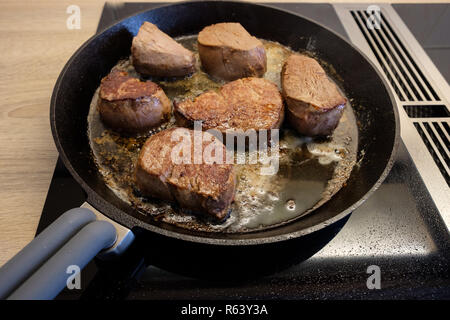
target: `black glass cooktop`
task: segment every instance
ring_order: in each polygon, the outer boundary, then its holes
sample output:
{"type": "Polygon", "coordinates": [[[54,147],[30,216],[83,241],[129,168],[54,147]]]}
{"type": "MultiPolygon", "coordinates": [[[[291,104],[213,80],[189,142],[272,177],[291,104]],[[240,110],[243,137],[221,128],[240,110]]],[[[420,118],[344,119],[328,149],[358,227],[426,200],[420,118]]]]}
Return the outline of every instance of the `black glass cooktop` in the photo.
{"type": "MultiPolygon", "coordinates": [[[[346,220],[312,239],[313,246],[300,243],[293,243],[282,247],[253,249],[237,253],[229,251],[220,252],[215,255],[230,255],[226,265],[216,269],[209,269],[196,264],[196,255],[211,254],[188,244],[180,250],[179,244],[155,235],[138,236],[134,244],[119,261],[92,261],[82,272],[80,290],[65,290],[56,299],[296,299],[411,299],[450,298],[449,266],[450,240],[445,227],[402,142],[393,168],[386,180],[374,194],[346,220]],[[370,289],[366,286],[374,265],[380,272],[380,289],[370,289]],[[143,251],[152,253],[144,256],[143,251]]],[[[38,233],[66,210],[79,206],[85,201],[85,194],[65,168],[62,162],[58,160],[38,228],[38,233]]],[[[275,5],[301,14],[327,26],[346,37],[345,32],[330,4],[294,4],[275,5]]],[[[141,10],[153,8],[162,4],[136,3],[111,4],[105,3],[98,29],[102,30],[116,21],[141,10]]]]}

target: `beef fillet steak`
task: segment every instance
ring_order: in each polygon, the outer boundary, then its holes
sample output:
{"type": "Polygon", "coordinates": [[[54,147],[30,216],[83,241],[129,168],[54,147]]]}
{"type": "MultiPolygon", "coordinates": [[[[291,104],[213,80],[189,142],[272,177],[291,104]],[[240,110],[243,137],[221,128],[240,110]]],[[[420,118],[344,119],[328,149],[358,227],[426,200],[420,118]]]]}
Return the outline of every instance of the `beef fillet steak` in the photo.
{"type": "Polygon", "coordinates": [[[309,136],[330,136],[337,126],[341,117],[347,100],[342,96],[337,87],[328,77],[325,71],[315,59],[299,54],[292,54],[286,61],[283,66],[281,78],[282,86],[282,93],[287,105],[287,112],[286,116],[291,125],[301,134],[309,136]]]}
{"type": "Polygon", "coordinates": [[[194,148],[194,131],[186,128],[171,128],[152,135],[146,142],[141,150],[136,167],[135,176],[138,188],[144,195],[177,203],[181,208],[208,215],[220,220],[227,217],[234,196],[236,184],[234,169],[234,164],[225,164],[225,147],[220,141],[210,134],[205,132],[198,132],[203,136],[203,140],[196,152],[194,148]],[[221,150],[221,154],[215,152],[207,153],[215,157],[222,160],[206,162],[202,155],[205,150],[221,150]],[[190,154],[186,154],[186,150],[191,150],[190,154]],[[188,161],[181,161],[185,156],[188,161]],[[201,158],[195,159],[196,155],[201,158]],[[182,146],[188,147],[185,150],[182,146]]]}
{"type": "Polygon", "coordinates": [[[245,131],[249,129],[262,130],[278,129],[283,121],[284,113],[284,108],[281,95],[276,85],[270,81],[262,78],[243,78],[226,84],[221,87],[219,91],[209,91],[198,96],[193,100],[186,100],[179,103],[175,102],[174,105],[175,116],[179,125],[186,126],[192,125],[193,121],[202,121],[203,130],[214,129],[219,131],[223,134],[230,129],[241,129],[245,131]]]}
{"type": "Polygon", "coordinates": [[[198,49],[202,65],[207,73],[216,78],[227,80],[234,80],[245,77],[262,77],[266,71],[266,53],[262,42],[248,33],[239,23],[218,23],[204,28],[198,35],[198,49]]]}
{"type": "Polygon", "coordinates": [[[100,88],[98,108],[102,121],[107,125],[116,130],[130,133],[143,132],[149,129],[157,126],[169,119],[172,107],[172,104],[164,92],[157,84],[150,81],[140,81],[139,79],[129,76],[127,72],[113,69],[109,75],[102,79],[100,88]]]}
{"type": "Polygon", "coordinates": [[[195,71],[195,59],[194,54],[163,32],[158,29],[154,24],[145,21],[140,28],[137,36],[133,38],[131,50],[132,56],[132,62],[136,70],[140,73],[146,75],[160,77],[179,77],[191,74],[195,71]]]}

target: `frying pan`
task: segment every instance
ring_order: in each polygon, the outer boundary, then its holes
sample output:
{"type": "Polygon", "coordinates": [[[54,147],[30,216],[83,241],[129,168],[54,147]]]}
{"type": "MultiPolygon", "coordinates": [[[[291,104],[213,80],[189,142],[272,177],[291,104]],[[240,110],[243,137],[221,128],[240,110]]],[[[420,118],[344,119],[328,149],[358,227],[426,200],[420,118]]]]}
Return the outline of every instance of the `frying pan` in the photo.
{"type": "Polygon", "coordinates": [[[56,221],[59,225],[50,227],[50,231],[46,230],[0,270],[0,297],[19,298],[52,298],[66,285],[68,265],[75,265],[81,268],[101,250],[120,254],[132,240],[134,233],[152,234],[175,241],[234,251],[241,247],[279,246],[291,239],[310,238],[333,225],[340,223],[370,196],[382,182],[392,166],[399,135],[398,117],[393,98],[383,79],[372,64],[359,50],[332,31],[304,17],[267,6],[237,2],[210,1],[181,3],[161,7],[132,16],[121,21],[89,39],[70,59],[59,76],[52,95],[50,117],[53,137],[61,158],[69,171],[87,193],[87,208],[73,209],[56,221]],[[313,47],[317,57],[333,66],[340,78],[338,83],[352,100],[352,107],[358,122],[358,145],[357,164],[353,169],[345,186],[328,201],[311,214],[278,227],[247,233],[210,233],[186,229],[159,221],[143,220],[141,214],[121,199],[106,185],[93,160],[87,134],[87,118],[91,99],[101,80],[121,58],[129,56],[132,39],[144,21],[150,21],[172,37],[197,33],[205,26],[220,22],[239,22],[253,35],[259,38],[276,41],[297,51],[313,47]]]}

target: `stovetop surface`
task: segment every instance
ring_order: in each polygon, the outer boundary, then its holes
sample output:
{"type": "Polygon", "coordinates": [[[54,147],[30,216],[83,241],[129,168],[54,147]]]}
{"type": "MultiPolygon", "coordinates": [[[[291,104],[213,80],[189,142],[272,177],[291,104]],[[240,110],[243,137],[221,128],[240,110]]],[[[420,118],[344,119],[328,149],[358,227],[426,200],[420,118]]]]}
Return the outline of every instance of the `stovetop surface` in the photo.
{"type": "MultiPolygon", "coordinates": [[[[107,262],[93,261],[82,271],[82,290],[64,290],[57,299],[236,299],[240,298],[271,299],[361,299],[450,298],[449,268],[450,264],[450,241],[448,233],[404,145],[400,143],[396,161],[385,182],[361,207],[354,211],[334,238],[311,257],[302,263],[293,265],[281,271],[252,279],[229,281],[218,275],[212,279],[199,279],[189,274],[180,275],[176,270],[182,270],[185,257],[179,259],[164,251],[164,242],[158,238],[138,239],[126,255],[117,261],[107,262]],[[369,290],[366,283],[368,277],[367,268],[372,265],[379,266],[381,273],[381,289],[369,290]],[[158,258],[142,256],[140,247],[158,246],[158,258]],[[159,261],[170,261],[161,268],[159,261]]],[[[66,210],[79,206],[86,200],[84,192],[71,176],[62,163],[58,160],[38,228],[38,233],[66,210]]],[[[331,28],[345,37],[347,36],[331,5],[327,4],[285,4],[273,4],[303,15],[331,28]]],[[[97,30],[101,30],[118,20],[132,14],[162,4],[140,3],[110,4],[106,2],[97,30]]],[[[287,254],[294,256],[304,254],[305,248],[292,246],[287,254]]]]}

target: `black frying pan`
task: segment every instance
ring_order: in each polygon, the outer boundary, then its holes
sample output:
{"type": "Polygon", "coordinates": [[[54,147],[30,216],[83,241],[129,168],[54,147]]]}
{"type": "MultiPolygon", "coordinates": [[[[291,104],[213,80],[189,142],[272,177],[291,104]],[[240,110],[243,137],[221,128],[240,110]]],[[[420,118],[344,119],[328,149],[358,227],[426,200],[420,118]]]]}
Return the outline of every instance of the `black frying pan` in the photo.
{"type": "Polygon", "coordinates": [[[266,6],[237,2],[212,2],[180,3],[150,10],[123,20],[91,38],[72,56],[62,71],[56,83],[51,101],[51,126],[56,146],[66,167],[88,195],[87,202],[108,218],[133,231],[149,232],[173,241],[187,242],[217,247],[229,247],[263,245],[278,246],[290,239],[313,238],[315,234],[346,217],[376,190],[391,169],[399,135],[398,117],[393,98],[382,78],[375,68],[359,50],[331,30],[298,15],[266,6]],[[140,219],[141,214],[119,198],[107,187],[93,160],[87,134],[87,117],[92,97],[101,80],[120,59],[129,55],[132,39],[144,21],[150,21],[172,37],[197,33],[205,26],[220,22],[238,21],[253,35],[259,38],[276,41],[296,51],[306,49],[309,43],[314,43],[316,56],[333,66],[340,78],[339,84],[352,100],[352,106],[359,124],[358,141],[359,151],[357,157],[358,165],[354,167],[345,186],[327,202],[310,214],[287,224],[274,228],[248,233],[212,233],[189,230],[165,223],[140,219]]]}

